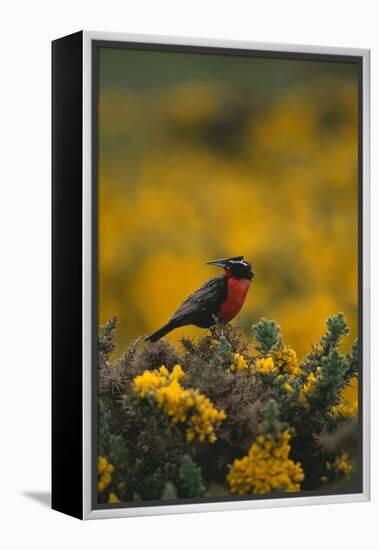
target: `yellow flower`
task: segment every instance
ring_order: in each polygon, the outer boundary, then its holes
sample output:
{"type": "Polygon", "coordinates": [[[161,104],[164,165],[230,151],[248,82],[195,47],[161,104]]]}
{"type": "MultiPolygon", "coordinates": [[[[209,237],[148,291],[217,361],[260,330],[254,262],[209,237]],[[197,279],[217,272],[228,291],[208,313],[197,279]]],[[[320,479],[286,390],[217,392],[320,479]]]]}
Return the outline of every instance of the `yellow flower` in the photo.
{"type": "Polygon", "coordinates": [[[120,500],[115,493],[111,492],[110,493],[108,499],[108,503],[119,503],[120,501],[120,500]]]}
{"type": "Polygon", "coordinates": [[[107,472],[101,475],[100,481],[106,486],[107,486],[111,483],[112,479],[112,476],[108,473],[107,472]]]}
{"type": "Polygon", "coordinates": [[[162,377],[168,378],[169,376],[169,372],[167,368],[163,365],[159,368],[159,372],[162,377]]]}
{"type": "Polygon", "coordinates": [[[240,494],[240,495],[248,493],[258,494],[269,493],[275,491],[280,491],[291,492],[300,491],[300,485],[304,478],[303,470],[300,463],[296,463],[288,458],[291,448],[289,444],[291,437],[288,430],[273,438],[267,435],[262,435],[258,437],[251,447],[248,454],[242,458],[235,460],[228,474],[227,479],[231,493],[240,494]]]}
{"type": "Polygon", "coordinates": [[[167,368],[163,365],[157,370],[147,370],[141,375],[134,378],[133,383],[133,389],[143,399],[148,392],[154,392],[170,381],[177,380],[177,381],[184,377],[185,375],[180,365],[175,365],[170,375],[167,368]]]}
{"type": "Polygon", "coordinates": [[[169,384],[158,389],[154,395],[156,401],[159,407],[165,410],[166,414],[172,418],[173,423],[184,422],[186,419],[188,409],[193,406],[193,398],[188,390],[184,390],[177,380],[172,380],[169,384]]]}
{"type": "Polygon", "coordinates": [[[101,493],[105,490],[106,486],[106,484],[100,480],[97,485],[97,490],[100,494],[101,493]]]}
{"type": "Polygon", "coordinates": [[[97,470],[98,474],[104,473],[106,470],[108,466],[108,462],[106,457],[100,456],[98,458],[97,470]]]}
{"type": "MultiPolygon", "coordinates": [[[[306,396],[314,391],[317,383],[317,378],[313,372],[310,372],[307,377],[306,382],[300,391],[300,400],[305,401],[306,396]]],[[[319,375],[320,371],[319,370],[315,372],[317,372],[319,375]]]]}
{"type": "Polygon", "coordinates": [[[217,410],[208,398],[203,395],[196,392],[194,399],[194,404],[197,411],[189,418],[187,432],[187,440],[190,441],[195,437],[197,437],[201,443],[207,439],[212,443],[217,440],[214,430],[214,425],[216,425],[226,418],[226,413],[222,410],[217,410]]]}
{"type": "Polygon", "coordinates": [[[290,346],[285,346],[277,351],[273,351],[273,358],[276,366],[282,373],[286,373],[293,377],[301,375],[301,370],[298,364],[297,356],[296,352],[290,346]]]}
{"type": "Polygon", "coordinates": [[[110,484],[112,480],[112,474],[114,470],[114,466],[108,462],[107,458],[103,456],[98,457],[97,471],[99,476],[98,480],[97,489],[99,493],[102,493],[110,484]]]}
{"type": "Polygon", "coordinates": [[[231,371],[244,370],[248,369],[249,367],[243,355],[239,354],[240,353],[235,353],[233,357],[233,361],[231,365],[230,364],[230,369],[231,371]]]}
{"type": "Polygon", "coordinates": [[[293,393],[294,389],[293,388],[289,383],[285,383],[284,386],[283,386],[287,393],[293,393]]]}
{"type": "Polygon", "coordinates": [[[222,421],[226,416],[224,411],[216,409],[208,398],[200,393],[195,389],[186,389],[181,386],[180,381],[186,376],[180,365],[176,365],[170,374],[165,367],[161,367],[158,371],[146,371],[134,379],[133,384],[134,389],[140,398],[144,398],[148,392],[154,399],[158,407],[168,415],[174,425],[180,423],[186,425],[186,437],[189,442],[196,438],[201,442],[207,440],[212,443],[216,440],[215,429],[218,423],[222,421]]]}
{"type": "Polygon", "coordinates": [[[347,453],[343,453],[342,455],[336,458],[334,465],[337,471],[341,473],[346,476],[350,474],[352,470],[352,466],[349,460],[348,454],[347,453]]]}
{"type": "Polygon", "coordinates": [[[268,357],[259,359],[258,359],[255,364],[256,371],[261,374],[265,375],[273,373],[277,373],[277,369],[271,356],[268,357]]]}
{"type": "Polygon", "coordinates": [[[158,371],[145,371],[143,374],[136,377],[133,382],[133,388],[136,393],[138,393],[141,398],[145,397],[146,393],[150,391],[153,391],[161,386],[165,378],[163,374],[158,371]]]}
{"type": "Polygon", "coordinates": [[[172,372],[170,376],[170,380],[174,380],[178,381],[184,378],[185,377],[185,373],[184,372],[179,364],[175,365],[172,372]]]}
{"type": "Polygon", "coordinates": [[[332,408],[332,412],[333,412],[335,416],[342,416],[343,418],[347,418],[355,416],[358,414],[358,402],[356,399],[356,401],[352,403],[344,402],[337,405],[332,408]]]}
{"type": "Polygon", "coordinates": [[[313,391],[317,381],[317,379],[313,372],[311,372],[307,377],[307,384],[305,384],[303,389],[305,393],[308,393],[313,391]]]}

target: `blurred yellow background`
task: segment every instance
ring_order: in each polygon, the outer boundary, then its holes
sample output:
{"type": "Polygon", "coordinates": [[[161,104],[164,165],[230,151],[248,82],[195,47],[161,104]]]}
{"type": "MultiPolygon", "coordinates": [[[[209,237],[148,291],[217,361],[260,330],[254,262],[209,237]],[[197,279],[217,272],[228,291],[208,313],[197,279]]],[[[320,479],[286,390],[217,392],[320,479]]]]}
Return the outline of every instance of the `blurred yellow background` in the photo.
{"type": "MultiPolygon", "coordinates": [[[[352,330],[346,347],[357,334],[358,258],[358,179],[357,148],[358,78],[356,65],[344,63],[118,49],[99,49],[99,322],[103,323],[116,313],[120,324],[117,334],[119,350],[141,334],[147,334],[162,326],[180,303],[205,280],[218,273],[218,269],[204,264],[209,260],[242,254],[252,263],[256,275],[245,305],[235,322],[248,334],[251,326],[262,317],[276,320],[281,326],[286,341],[302,356],[324,331],[326,317],[342,310],[352,330]]],[[[204,331],[185,326],[166,337],[176,344],[182,335],[196,336],[204,331]]]]}

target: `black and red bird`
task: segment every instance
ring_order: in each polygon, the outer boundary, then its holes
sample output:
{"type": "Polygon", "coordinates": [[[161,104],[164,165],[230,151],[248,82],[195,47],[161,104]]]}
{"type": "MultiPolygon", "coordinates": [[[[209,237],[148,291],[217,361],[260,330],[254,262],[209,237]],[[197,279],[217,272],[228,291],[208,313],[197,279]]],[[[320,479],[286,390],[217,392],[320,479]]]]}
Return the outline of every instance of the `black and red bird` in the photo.
{"type": "Polygon", "coordinates": [[[197,290],[186,299],[175,312],[164,326],[145,339],[155,342],[174,329],[182,326],[193,325],[203,328],[208,328],[218,323],[226,323],[232,320],[239,312],[244,303],[251,281],[254,276],[251,264],[246,261],[242,255],[234,257],[207,262],[209,266],[214,265],[224,269],[224,273],[208,280],[197,290]]]}

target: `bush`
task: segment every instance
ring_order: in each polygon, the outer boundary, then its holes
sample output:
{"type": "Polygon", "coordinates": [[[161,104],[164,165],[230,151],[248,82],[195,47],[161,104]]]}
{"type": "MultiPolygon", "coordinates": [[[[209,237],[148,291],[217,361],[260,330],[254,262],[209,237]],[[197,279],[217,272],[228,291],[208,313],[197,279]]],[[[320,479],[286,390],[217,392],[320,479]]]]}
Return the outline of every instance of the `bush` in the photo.
{"type": "Polygon", "coordinates": [[[182,338],[181,349],[176,349],[164,340],[143,344],[137,339],[121,357],[114,358],[114,336],[117,324],[115,317],[100,329],[98,351],[98,488],[99,502],[110,502],[186,498],[240,494],[315,490],[339,486],[352,487],[357,479],[357,404],[346,403],[341,394],[358,372],[358,345],[354,343],[350,354],[340,354],[339,344],[349,330],[343,315],[339,314],[326,320],[326,332],[301,362],[295,351],[284,342],[280,328],[275,322],[264,319],[252,327],[251,338],[246,338],[240,331],[230,325],[213,327],[197,341],[182,338]]]}

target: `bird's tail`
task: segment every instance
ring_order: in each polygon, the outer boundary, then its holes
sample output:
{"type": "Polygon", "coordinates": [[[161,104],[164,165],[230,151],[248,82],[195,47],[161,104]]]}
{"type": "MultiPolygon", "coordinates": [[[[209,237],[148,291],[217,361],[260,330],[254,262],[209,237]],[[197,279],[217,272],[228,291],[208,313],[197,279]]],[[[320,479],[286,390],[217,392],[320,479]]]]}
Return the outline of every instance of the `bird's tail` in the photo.
{"type": "Polygon", "coordinates": [[[158,340],[178,326],[178,324],[173,322],[169,322],[155,332],[145,338],[145,341],[149,341],[154,342],[158,341],[158,340]]]}

